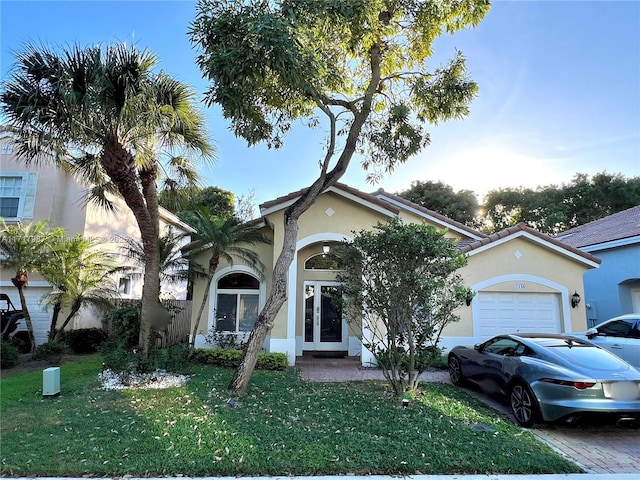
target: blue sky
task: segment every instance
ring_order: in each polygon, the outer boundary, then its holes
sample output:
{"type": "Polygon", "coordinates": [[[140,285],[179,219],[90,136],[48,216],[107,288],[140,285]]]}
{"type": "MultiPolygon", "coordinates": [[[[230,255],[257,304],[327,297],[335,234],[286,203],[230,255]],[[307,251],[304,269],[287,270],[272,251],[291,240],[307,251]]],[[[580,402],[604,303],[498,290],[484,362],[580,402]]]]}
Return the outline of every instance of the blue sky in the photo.
{"type": "MultiPolygon", "coordinates": [[[[432,145],[374,186],[368,184],[356,158],[342,181],[367,192],[381,187],[393,193],[408,188],[412,180],[445,182],[456,190],[469,189],[481,195],[494,188],[568,183],[576,172],[591,174],[604,171],[632,176],[640,176],[640,1],[498,1],[478,28],[437,40],[434,68],[451,56],[457,47],[466,55],[469,73],[481,88],[468,118],[430,128],[432,145]]],[[[185,0],[163,1],[59,1],[1,0],[0,5],[0,72],[4,78],[13,61],[13,53],[30,40],[55,45],[124,41],[156,51],[163,70],[192,85],[200,97],[207,87],[194,61],[196,53],[185,36],[195,13],[195,2],[185,0]]],[[[302,124],[294,128],[281,150],[271,151],[262,146],[249,147],[231,134],[218,109],[202,107],[219,152],[216,165],[201,172],[206,182],[243,195],[253,188],[258,204],[309,185],[316,176],[318,160],[322,157],[323,131],[309,132],[302,124]]]]}

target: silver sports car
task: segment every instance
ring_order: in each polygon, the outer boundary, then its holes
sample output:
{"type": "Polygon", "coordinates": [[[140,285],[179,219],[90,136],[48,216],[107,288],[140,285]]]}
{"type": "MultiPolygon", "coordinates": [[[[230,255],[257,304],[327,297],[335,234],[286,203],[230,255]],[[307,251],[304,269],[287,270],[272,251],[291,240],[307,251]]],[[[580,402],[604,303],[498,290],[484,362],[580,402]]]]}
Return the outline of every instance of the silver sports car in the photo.
{"type": "Polygon", "coordinates": [[[611,413],[632,421],[640,421],[640,372],[616,356],[584,339],[565,335],[543,334],[512,334],[497,336],[472,348],[461,346],[453,347],[448,356],[449,371],[452,383],[460,385],[468,381],[475,383],[486,392],[504,394],[508,399],[513,413],[519,424],[528,428],[537,422],[558,420],[592,412],[611,413]]]}

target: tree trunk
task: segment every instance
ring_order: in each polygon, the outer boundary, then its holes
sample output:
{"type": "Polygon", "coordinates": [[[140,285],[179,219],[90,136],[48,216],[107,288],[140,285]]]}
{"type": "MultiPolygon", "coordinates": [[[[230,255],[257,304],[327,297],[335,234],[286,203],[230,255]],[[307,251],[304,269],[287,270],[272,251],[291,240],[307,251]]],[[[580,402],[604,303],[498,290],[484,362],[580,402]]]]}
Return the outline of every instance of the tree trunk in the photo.
{"type": "Polygon", "coordinates": [[[195,322],[192,334],[190,345],[193,349],[195,342],[195,340],[204,309],[209,296],[210,288],[213,279],[213,275],[209,274],[207,278],[207,282],[205,291],[203,295],[203,299],[195,322]]]}
{"type": "Polygon", "coordinates": [[[134,157],[120,143],[116,132],[106,142],[101,163],[103,167],[134,216],[139,228],[146,262],[142,295],[139,344],[140,350],[144,356],[148,356],[150,346],[149,342],[154,319],[160,317],[159,313],[161,305],[159,300],[160,292],[159,265],[159,213],[156,184],[156,167],[152,167],[145,170],[141,170],[138,178],[134,157]],[[138,185],[138,179],[142,186],[142,193],[138,185]]]}
{"type": "Polygon", "coordinates": [[[36,345],[35,341],[34,332],[33,326],[30,314],[27,307],[26,298],[24,294],[24,285],[19,285],[21,286],[17,286],[18,291],[22,309],[24,318],[26,325],[29,339],[31,343],[31,353],[35,352],[36,345]]]}
{"type": "Polygon", "coordinates": [[[56,327],[59,314],[61,310],[61,302],[56,302],[53,309],[52,318],[48,335],[48,341],[54,341],[57,335],[56,327]]]}
{"type": "Polygon", "coordinates": [[[59,330],[56,333],[56,337],[53,338],[53,340],[56,340],[57,335],[64,331],[64,330],[67,325],[74,317],[79,310],[81,305],[80,303],[74,302],[70,313],[66,318],[59,330]]]}
{"type": "MultiPolygon", "coordinates": [[[[295,255],[298,230],[298,221],[301,215],[311,207],[319,196],[329,187],[334,185],[344,175],[355,152],[362,128],[371,113],[372,99],[379,86],[381,75],[381,50],[379,45],[375,44],[369,48],[371,76],[359,110],[353,105],[353,119],[342,151],[332,170],[328,171],[328,165],[334,154],[331,147],[322,163],[321,174],[316,180],[284,213],[284,239],[283,246],[274,268],[271,291],[265,305],[257,320],[245,346],[240,364],[236,370],[228,388],[230,394],[239,396],[245,394],[252,374],[266,337],[273,326],[275,317],[287,298],[286,294],[289,268],[295,255]]],[[[329,145],[335,145],[335,120],[328,106],[319,104],[319,107],[332,119],[332,137],[329,145]]]]}

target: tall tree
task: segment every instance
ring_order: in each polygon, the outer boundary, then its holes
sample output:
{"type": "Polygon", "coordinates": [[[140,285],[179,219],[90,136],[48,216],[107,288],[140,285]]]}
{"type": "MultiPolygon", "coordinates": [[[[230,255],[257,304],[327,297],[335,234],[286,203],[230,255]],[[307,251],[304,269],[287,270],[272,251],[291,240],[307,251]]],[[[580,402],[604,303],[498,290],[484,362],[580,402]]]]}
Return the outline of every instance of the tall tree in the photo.
{"type": "Polygon", "coordinates": [[[262,274],[264,267],[257,253],[248,247],[261,243],[267,244],[271,242],[257,226],[251,223],[244,223],[235,217],[221,218],[213,215],[205,209],[201,209],[194,212],[197,218],[196,227],[197,231],[194,241],[183,249],[185,255],[191,258],[204,253],[208,256],[208,265],[204,273],[207,280],[202,301],[193,328],[191,339],[191,345],[193,346],[208,298],[212,281],[221,259],[233,264],[235,256],[262,274]]]}
{"type": "Polygon", "coordinates": [[[455,192],[451,186],[440,181],[436,182],[430,181],[423,182],[419,181],[413,181],[409,189],[398,194],[406,199],[424,207],[435,211],[461,223],[470,226],[474,226],[476,218],[479,212],[479,207],[475,192],[468,190],[462,190],[455,192]]]}
{"type": "Polygon", "coordinates": [[[375,231],[365,230],[356,233],[352,243],[343,245],[337,250],[342,268],[336,279],[342,283],[348,321],[357,325],[354,331],[363,330],[363,344],[374,356],[385,377],[397,394],[417,389],[421,374],[441,355],[438,345],[442,331],[446,325],[459,319],[454,311],[464,303],[470,291],[464,286],[458,269],[466,264],[466,257],[458,252],[456,245],[445,237],[445,232],[428,225],[404,224],[401,219],[396,218],[385,224],[378,224],[375,231]]]}
{"type": "Polygon", "coordinates": [[[640,204],[640,177],[626,178],[619,174],[610,174],[602,172],[592,176],[578,172],[568,184],[542,186],[535,189],[523,188],[504,188],[490,191],[485,198],[485,223],[487,231],[494,232],[522,222],[544,233],[552,235],[576,226],[584,224],[640,204]]]}
{"type": "Polygon", "coordinates": [[[375,180],[384,172],[389,172],[428,145],[430,139],[422,124],[464,117],[477,90],[476,84],[467,78],[464,58],[458,51],[447,65],[430,70],[427,65],[437,37],[478,24],[490,8],[489,0],[282,0],[272,1],[200,0],[189,36],[199,49],[197,62],[203,74],[212,84],[206,94],[206,103],[220,105],[225,118],[230,120],[232,130],[251,145],[262,142],[273,148],[281,146],[286,134],[297,120],[306,119],[312,128],[320,123],[319,115],[326,121],[327,139],[324,154],[320,157],[318,177],[285,212],[283,246],[274,266],[272,288],[247,343],[242,360],[230,384],[230,393],[241,395],[245,392],[266,336],[273,326],[275,316],[286,300],[287,272],[295,252],[299,218],[327,188],[335,184],[345,173],[354,155],[359,154],[371,180],[375,180]]]}
{"type": "Polygon", "coordinates": [[[2,230],[0,232],[0,268],[13,270],[17,274],[10,280],[17,289],[26,325],[32,352],[35,347],[35,341],[33,323],[29,312],[24,290],[28,283],[28,275],[32,272],[38,272],[44,264],[49,261],[50,249],[54,237],[63,237],[64,233],[61,229],[49,230],[48,223],[44,221],[28,224],[19,223],[10,225],[0,218],[2,230]]]}
{"type": "Polygon", "coordinates": [[[181,219],[191,225],[198,221],[193,212],[201,207],[205,207],[212,214],[219,217],[227,218],[234,215],[236,202],[234,193],[215,186],[202,187],[194,186],[175,189],[165,189],[159,194],[160,205],[176,213],[181,219]]]}
{"type": "Polygon", "coordinates": [[[192,159],[196,155],[209,160],[214,152],[206,136],[203,116],[195,109],[193,92],[184,84],[164,73],[153,71],[158,62],[154,53],[123,44],[95,46],[85,48],[75,45],[57,50],[29,45],[16,55],[17,63],[4,83],[0,98],[2,109],[14,131],[18,155],[27,163],[52,160],[58,165],[63,165],[92,186],[90,199],[110,208],[115,208],[110,195],[119,195],[134,215],[139,228],[145,251],[146,264],[142,297],[141,324],[139,343],[143,354],[147,355],[155,311],[159,308],[159,220],[157,180],[164,170],[170,173],[167,177],[173,182],[193,183],[198,178],[192,159]]]}

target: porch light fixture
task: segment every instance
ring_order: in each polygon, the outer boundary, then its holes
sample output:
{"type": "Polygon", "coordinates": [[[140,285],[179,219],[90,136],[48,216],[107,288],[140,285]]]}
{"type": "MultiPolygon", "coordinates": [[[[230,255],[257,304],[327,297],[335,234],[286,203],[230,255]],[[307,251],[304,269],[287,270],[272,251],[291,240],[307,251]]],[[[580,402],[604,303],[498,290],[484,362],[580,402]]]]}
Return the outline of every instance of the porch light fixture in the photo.
{"type": "Polygon", "coordinates": [[[470,289],[469,289],[466,296],[465,301],[466,305],[469,306],[470,306],[475,295],[474,296],[474,292],[470,289]]]}
{"type": "Polygon", "coordinates": [[[322,248],[323,252],[325,255],[329,253],[330,251],[330,246],[326,243],[324,243],[322,248]]]}
{"type": "Polygon", "coordinates": [[[576,308],[579,304],[581,300],[581,296],[575,291],[571,298],[571,304],[572,308],[576,308]]]}

